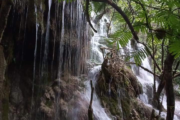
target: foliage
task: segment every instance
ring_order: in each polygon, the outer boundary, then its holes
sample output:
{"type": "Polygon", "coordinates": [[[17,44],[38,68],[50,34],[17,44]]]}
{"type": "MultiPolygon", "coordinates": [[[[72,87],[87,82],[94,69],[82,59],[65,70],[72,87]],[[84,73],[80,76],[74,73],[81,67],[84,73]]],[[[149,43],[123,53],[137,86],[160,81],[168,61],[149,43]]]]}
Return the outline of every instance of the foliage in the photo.
{"type": "MultiPolygon", "coordinates": [[[[96,14],[99,12],[100,12],[106,8],[107,4],[106,3],[96,2],[92,2],[93,10],[96,14]]],[[[92,9],[91,8],[91,10],[92,10],[92,9]]]]}

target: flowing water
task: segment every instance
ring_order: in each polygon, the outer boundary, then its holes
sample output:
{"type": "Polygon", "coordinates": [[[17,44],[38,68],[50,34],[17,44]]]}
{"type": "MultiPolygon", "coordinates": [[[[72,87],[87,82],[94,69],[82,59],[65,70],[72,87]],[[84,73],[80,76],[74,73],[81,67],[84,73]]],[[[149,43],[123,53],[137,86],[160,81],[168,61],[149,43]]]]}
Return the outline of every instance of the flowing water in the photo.
{"type": "MultiPolygon", "coordinates": [[[[52,0],[48,0],[48,9],[49,7],[48,11],[47,24],[45,37],[45,41],[44,52],[43,56],[42,71],[43,71],[47,72],[48,68],[48,61],[49,47],[49,40],[50,28],[50,24],[51,10],[52,0]]],[[[46,76],[44,75],[46,74],[48,74],[43,72],[42,73],[42,77],[46,76]]]]}
{"type": "MultiPolygon", "coordinates": [[[[35,44],[34,55],[34,59],[33,72],[33,76],[32,89],[32,98],[31,103],[32,101],[31,106],[32,107],[33,107],[34,103],[33,104],[34,100],[34,97],[33,99],[34,95],[34,84],[36,72],[36,64],[37,52],[37,48],[38,34],[39,24],[37,20],[37,7],[38,6],[34,5],[35,9],[36,21],[36,35],[35,44]]],[[[30,109],[32,110],[32,108],[30,109]]]]}
{"type": "MultiPolygon", "coordinates": [[[[94,92],[93,96],[93,100],[92,105],[93,113],[94,115],[97,120],[111,120],[106,113],[104,109],[101,105],[99,100],[95,92],[94,92]]],[[[89,80],[92,80],[93,82],[93,86],[95,86],[97,79],[99,73],[101,69],[101,66],[97,66],[93,67],[90,71],[88,76],[89,80]]],[[[85,82],[86,87],[86,91],[83,95],[84,99],[86,99],[90,104],[91,90],[90,82],[88,81],[85,82]]]]}
{"type": "MultiPolygon", "coordinates": [[[[99,26],[96,26],[96,29],[99,31],[96,33],[94,33],[94,35],[91,40],[91,62],[96,63],[102,63],[103,61],[103,55],[101,49],[100,51],[100,47],[106,47],[106,48],[108,47],[100,42],[104,42],[104,38],[108,37],[107,36],[106,29],[106,25],[104,21],[104,19],[107,19],[107,17],[103,17],[100,21],[100,22],[99,26]]],[[[91,91],[90,80],[92,80],[93,84],[94,88],[95,87],[99,72],[100,72],[101,68],[101,66],[99,65],[95,66],[89,71],[88,77],[88,81],[85,82],[86,87],[86,91],[83,95],[83,98],[89,102],[87,103],[90,103],[91,91]]],[[[93,96],[93,100],[92,105],[93,113],[95,117],[95,119],[100,120],[111,120],[111,118],[109,118],[104,109],[101,105],[99,100],[97,96],[95,91],[94,90],[93,96]]]]}

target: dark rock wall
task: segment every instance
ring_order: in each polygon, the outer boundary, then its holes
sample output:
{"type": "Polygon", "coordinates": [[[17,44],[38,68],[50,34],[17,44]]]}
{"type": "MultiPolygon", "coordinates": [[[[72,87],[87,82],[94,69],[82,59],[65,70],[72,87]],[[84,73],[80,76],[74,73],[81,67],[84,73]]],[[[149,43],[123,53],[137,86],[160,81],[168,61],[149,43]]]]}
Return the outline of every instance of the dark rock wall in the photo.
{"type": "MultiPolygon", "coordinates": [[[[58,73],[61,72],[61,76],[63,77],[69,74],[76,76],[86,72],[85,63],[88,56],[88,50],[89,43],[88,28],[85,16],[82,8],[81,1],[77,1],[70,3],[65,3],[64,20],[64,28],[63,41],[62,38],[62,3],[57,0],[52,0],[52,5],[51,7],[49,33],[48,43],[45,42],[47,31],[46,33],[47,28],[48,14],[49,11],[48,0],[13,0],[11,4],[9,4],[11,7],[9,14],[7,18],[7,24],[4,28],[2,38],[0,45],[0,57],[1,55],[0,62],[0,101],[1,99],[0,107],[1,111],[7,110],[2,116],[4,116],[4,120],[8,118],[8,113],[15,113],[20,115],[30,113],[37,108],[33,106],[38,106],[40,102],[40,98],[43,94],[46,86],[53,81],[58,78],[58,73]],[[47,50],[46,60],[44,60],[46,52],[43,52],[47,50]],[[45,44],[48,45],[46,50],[45,44]],[[37,9],[37,13],[35,13],[35,9],[37,9]],[[37,48],[37,52],[35,52],[35,48],[37,48]],[[1,92],[3,88],[5,91],[1,92]],[[2,101],[4,106],[1,105],[2,101]],[[38,25],[38,30],[37,27],[37,23],[38,25]],[[3,67],[6,66],[6,69],[3,67]]],[[[4,0],[0,0],[0,17],[2,17],[2,10],[8,4],[3,4],[4,0]]],[[[23,119],[18,117],[20,116],[16,116],[16,119],[23,119]]],[[[0,26],[5,26],[1,24],[0,26]]],[[[9,115],[12,117],[14,115],[9,115]]]]}

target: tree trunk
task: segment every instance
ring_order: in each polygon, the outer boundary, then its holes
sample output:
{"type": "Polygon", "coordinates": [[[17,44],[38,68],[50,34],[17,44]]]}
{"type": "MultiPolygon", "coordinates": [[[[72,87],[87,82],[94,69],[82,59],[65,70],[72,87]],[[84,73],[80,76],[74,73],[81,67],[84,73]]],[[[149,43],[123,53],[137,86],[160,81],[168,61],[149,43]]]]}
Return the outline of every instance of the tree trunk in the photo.
{"type": "Polygon", "coordinates": [[[174,56],[173,56],[169,53],[168,53],[165,61],[164,68],[164,72],[163,76],[164,74],[163,78],[165,82],[165,86],[167,99],[167,115],[166,120],[173,120],[174,115],[175,101],[174,92],[172,78],[173,80],[173,74],[172,67],[174,60],[174,56]]]}
{"type": "Polygon", "coordinates": [[[164,67],[163,72],[160,77],[161,80],[159,85],[158,88],[158,89],[154,97],[154,103],[153,103],[155,107],[158,107],[156,108],[161,109],[161,105],[159,100],[160,96],[161,93],[164,88],[165,87],[167,99],[167,116],[166,120],[173,120],[174,114],[174,110],[175,100],[174,96],[173,81],[173,75],[172,66],[174,61],[174,57],[175,56],[171,55],[168,51],[166,59],[164,62],[164,67]]]}

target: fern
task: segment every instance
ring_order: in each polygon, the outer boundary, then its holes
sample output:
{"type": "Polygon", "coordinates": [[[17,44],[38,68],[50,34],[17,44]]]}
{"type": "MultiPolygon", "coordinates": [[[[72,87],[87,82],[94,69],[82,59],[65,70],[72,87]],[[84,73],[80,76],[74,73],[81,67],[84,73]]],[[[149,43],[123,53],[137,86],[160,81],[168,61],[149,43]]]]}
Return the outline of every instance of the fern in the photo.
{"type": "Polygon", "coordinates": [[[130,51],[131,53],[131,55],[126,57],[125,60],[128,61],[133,58],[136,64],[139,65],[142,63],[142,59],[143,60],[149,55],[147,51],[145,50],[147,49],[141,48],[139,49],[134,51],[130,51]]]}
{"type": "Polygon", "coordinates": [[[130,31],[125,31],[127,32],[123,31],[118,31],[120,30],[116,31],[113,35],[112,33],[109,37],[110,38],[106,40],[113,40],[109,43],[111,44],[115,44],[116,43],[119,50],[120,46],[123,47],[124,47],[128,44],[129,40],[132,38],[132,35],[130,31]]]}
{"type": "Polygon", "coordinates": [[[175,57],[176,58],[178,58],[180,55],[180,40],[177,40],[175,41],[170,45],[169,50],[175,57]]]}
{"type": "Polygon", "coordinates": [[[97,13],[102,11],[102,9],[103,11],[106,6],[106,3],[96,2],[92,2],[94,12],[97,14],[97,13]]]}

